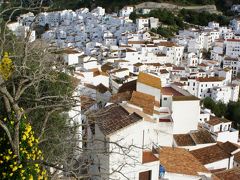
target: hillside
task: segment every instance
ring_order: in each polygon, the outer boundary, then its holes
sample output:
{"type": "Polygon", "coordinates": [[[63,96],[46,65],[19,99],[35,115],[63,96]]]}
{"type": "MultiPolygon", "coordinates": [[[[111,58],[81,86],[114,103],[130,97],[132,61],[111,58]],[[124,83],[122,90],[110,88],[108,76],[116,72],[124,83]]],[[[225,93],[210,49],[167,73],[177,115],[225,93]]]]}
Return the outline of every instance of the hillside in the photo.
{"type": "MultiPolygon", "coordinates": [[[[148,0],[76,0],[72,1],[66,0],[53,0],[54,3],[52,7],[54,9],[76,9],[82,7],[94,8],[98,6],[102,6],[102,7],[106,8],[107,12],[111,12],[116,11],[127,5],[135,5],[139,4],[150,1],[148,0]]],[[[208,5],[216,5],[217,9],[222,11],[225,13],[228,11],[232,4],[239,4],[240,0],[151,0],[151,2],[166,3],[175,4],[173,5],[182,6],[187,6],[208,5]]]]}
{"type": "MultiPolygon", "coordinates": [[[[107,12],[117,11],[118,10],[127,5],[136,5],[144,2],[148,2],[145,0],[77,0],[73,1],[65,0],[56,0],[52,1],[54,2],[53,8],[56,9],[65,9],[63,8],[76,9],[82,7],[95,8],[93,7],[101,6],[105,8],[106,8],[107,12]]],[[[214,0],[151,0],[151,2],[155,2],[162,3],[164,2],[173,4],[177,5],[181,5],[185,6],[190,5],[207,5],[211,4],[211,5],[215,4],[214,0]]]]}

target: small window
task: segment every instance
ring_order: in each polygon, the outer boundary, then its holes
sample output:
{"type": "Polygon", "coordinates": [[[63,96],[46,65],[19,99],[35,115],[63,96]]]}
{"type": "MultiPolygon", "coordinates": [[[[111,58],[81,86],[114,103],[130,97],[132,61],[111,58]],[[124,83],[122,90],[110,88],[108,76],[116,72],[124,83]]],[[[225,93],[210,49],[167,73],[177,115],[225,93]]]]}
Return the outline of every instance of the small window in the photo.
{"type": "Polygon", "coordinates": [[[165,97],[164,100],[165,101],[168,99],[165,97]]]}

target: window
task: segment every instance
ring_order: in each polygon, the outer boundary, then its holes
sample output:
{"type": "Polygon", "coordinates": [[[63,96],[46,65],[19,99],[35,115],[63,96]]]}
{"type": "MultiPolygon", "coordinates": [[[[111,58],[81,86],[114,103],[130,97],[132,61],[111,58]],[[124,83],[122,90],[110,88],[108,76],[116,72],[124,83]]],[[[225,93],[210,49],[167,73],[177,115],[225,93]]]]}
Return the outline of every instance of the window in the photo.
{"type": "Polygon", "coordinates": [[[162,100],[166,101],[168,99],[166,97],[162,100]]]}

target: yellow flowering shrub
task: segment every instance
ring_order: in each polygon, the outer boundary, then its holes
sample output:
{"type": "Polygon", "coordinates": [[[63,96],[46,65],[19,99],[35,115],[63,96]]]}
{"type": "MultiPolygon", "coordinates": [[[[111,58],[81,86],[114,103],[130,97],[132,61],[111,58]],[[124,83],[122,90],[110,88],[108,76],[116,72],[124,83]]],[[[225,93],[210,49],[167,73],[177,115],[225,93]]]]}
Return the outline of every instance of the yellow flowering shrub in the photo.
{"type": "Polygon", "coordinates": [[[10,77],[13,71],[13,65],[12,61],[9,57],[7,52],[6,51],[0,63],[0,75],[6,80],[10,77]]]}
{"type": "MultiPolygon", "coordinates": [[[[25,115],[22,122],[21,120],[20,131],[20,139],[19,148],[20,156],[19,158],[14,154],[6,135],[3,135],[0,140],[0,175],[1,179],[9,179],[34,180],[47,179],[47,173],[45,169],[39,164],[39,160],[43,160],[43,156],[41,151],[38,147],[38,139],[35,138],[34,133],[30,124],[26,122],[26,117],[25,115]]],[[[2,119],[7,125],[10,130],[13,130],[14,126],[14,120],[7,120],[7,118],[2,119]]]]}

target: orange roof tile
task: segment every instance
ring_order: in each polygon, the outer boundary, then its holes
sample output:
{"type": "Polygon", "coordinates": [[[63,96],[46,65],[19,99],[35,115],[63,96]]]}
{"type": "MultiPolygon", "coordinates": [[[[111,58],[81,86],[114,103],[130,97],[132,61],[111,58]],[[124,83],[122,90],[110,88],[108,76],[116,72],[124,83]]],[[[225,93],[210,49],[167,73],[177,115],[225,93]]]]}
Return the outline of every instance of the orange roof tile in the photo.
{"type": "Polygon", "coordinates": [[[178,91],[177,91],[171,87],[164,87],[161,89],[161,93],[164,95],[179,96],[185,96],[183,94],[178,91]]]}
{"type": "Polygon", "coordinates": [[[209,172],[190,152],[185,149],[181,148],[163,147],[159,149],[159,157],[161,165],[163,165],[165,168],[167,172],[190,175],[198,175],[199,171],[200,172],[208,173],[209,172]]]}
{"type": "Polygon", "coordinates": [[[142,154],[142,162],[143,164],[151,162],[158,161],[159,159],[151,152],[153,151],[143,151],[142,154]]]}
{"type": "Polygon", "coordinates": [[[218,172],[213,175],[216,175],[219,179],[224,180],[235,180],[240,179],[240,167],[235,167],[237,168],[234,168],[218,172]]]}
{"type": "Polygon", "coordinates": [[[147,94],[135,91],[133,91],[132,98],[130,99],[130,103],[131,103],[142,108],[144,113],[152,115],[154,110],[155,98],[156,97],[147,94]]]}
{"type": "Polygon", "coordinates": [[[194,96],[173,96],[173,101],[196,101],[196,100],[200,101],[200,99],[194,96]]]}
{"type": "Polygon", "coordinates": [[[138,78],[137,82],[143,83],[144,84],[155,88],[160,89],[162,88],[161,83],[161,79],[152,75],[146,73],[140,72],[138,78]]]}
{"type": "Polygon", "coordinates": [[[200,77],[196,79],[197,81],[202,82],[215,82],[222,81],[226,78],[220,77],[206,77],[204,78],[200,77]]]}
{"type": "Polygon", "coordinates": [[[196,150],[190,151],[192,155],[198,159],[203,165],[209,164],[214,162],[229,158],[232,156],[226,152],[217,144],[215,145],[214,145],[202,148],[196,150]]]}

